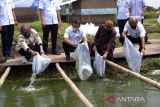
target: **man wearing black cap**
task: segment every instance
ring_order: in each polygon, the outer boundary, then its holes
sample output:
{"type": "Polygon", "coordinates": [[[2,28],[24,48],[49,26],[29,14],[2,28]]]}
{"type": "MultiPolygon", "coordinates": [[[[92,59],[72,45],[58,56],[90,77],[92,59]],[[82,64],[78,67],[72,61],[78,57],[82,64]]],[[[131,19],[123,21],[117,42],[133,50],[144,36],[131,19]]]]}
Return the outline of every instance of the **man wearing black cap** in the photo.
{"type": "Polygon", "coordinates": [[[83,42],[87,42],[87,38],[85,32],[81,29],[80,28],[80,20],[76,18],[72,20],[72,26],[68,27],[65,31],[64,35],[63,48],[65,52],[67,62],[68,61],[70,60],[70,52],[76,51],[75,50],[79,43],[80,44],[83,40],[83,42]]]}

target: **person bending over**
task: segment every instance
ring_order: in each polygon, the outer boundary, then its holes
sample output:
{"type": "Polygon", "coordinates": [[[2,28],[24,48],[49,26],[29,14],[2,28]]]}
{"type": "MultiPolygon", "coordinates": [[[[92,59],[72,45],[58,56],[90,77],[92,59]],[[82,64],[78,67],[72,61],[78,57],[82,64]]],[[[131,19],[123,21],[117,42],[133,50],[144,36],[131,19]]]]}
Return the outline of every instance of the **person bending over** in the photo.
{"type": "Polygon", "coordinates": [[[22,60],[22,63],[27,63],[31,58],[31,56],[33,56],[37,55],[37,51],[40,54],[44,54],[42,41],[38,34],[36,30],[32,29],[28,23],[24,23],[21,27],[20,29],[20,33],[18,43],[16,47],[16,49],[20,55],[24,56],[22,60]]]}
{"type": "Polygon", "coordinates": [[[111,60],[113,57],[113,52],[115,48],[115,42],[116,32],[114,28],[113,27],[113,22],[111,20],[107,20],[106,22],[105,20],[105,24],[102,24],[100,25],[98,30],[95,36],[94,43],[91,45],[93,45],[92,48],[93,46],[93,51],[97,50],[98,53],[105,59],[111,60]]]}

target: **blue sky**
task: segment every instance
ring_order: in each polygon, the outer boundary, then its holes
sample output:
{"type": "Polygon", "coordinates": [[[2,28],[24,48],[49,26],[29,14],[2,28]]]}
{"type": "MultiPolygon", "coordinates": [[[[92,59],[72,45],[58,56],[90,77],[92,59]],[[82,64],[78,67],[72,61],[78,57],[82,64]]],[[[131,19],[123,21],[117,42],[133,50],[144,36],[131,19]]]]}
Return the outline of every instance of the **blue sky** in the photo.
{"type": "Polygon", "coordinates": [[[147,5],[150,6],[157,8],[160,7],[160,0],[145,0],[147,5]]]}

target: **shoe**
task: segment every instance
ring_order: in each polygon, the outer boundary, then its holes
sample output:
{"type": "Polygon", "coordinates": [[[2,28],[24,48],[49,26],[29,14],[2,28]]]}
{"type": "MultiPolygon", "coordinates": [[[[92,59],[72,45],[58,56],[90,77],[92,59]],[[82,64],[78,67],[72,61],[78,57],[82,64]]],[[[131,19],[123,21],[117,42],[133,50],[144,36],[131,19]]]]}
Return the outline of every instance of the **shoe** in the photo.
{"type": "Polygon", "coordinates": [[[4,63],[8,60],[4,57],[0,58],[0,63],[4,63]]]}
{"type": "Polygon", "coordinates": [[[8,60],[12,59],[7,55],[3,57],[3,59],[8,60]]]}
{"type": "Polygon", "coordinates": [[[57,51],[53,51],[52,54],[55,55],[60,55],[61,53],[57,51]]]}
{"type": "Polygon", "coordinates": [[[44,52],[45,55],[48,56],[48,52],[44,52]]]}
{"type": "Polygon", "coordinates": [[[146,41],[148,42],[144,42],[147,44],[153,44],[149,41],[146,41]]]}
{"type": "Polygon", "coordinates": [[[15,59],[15,56],[11,55],[7,56],[10,58],[8,59],[15,59]]]}
{"type": "Polygon", "coordinates": [[[66,55],[66,61],[70,61],[70,55],[66,55]]]}
{"type": "Polygon", "coordinates": [[[22,57],[22,63],[24,64],[28,63],[28,60],[24,57],[22,57]]]}

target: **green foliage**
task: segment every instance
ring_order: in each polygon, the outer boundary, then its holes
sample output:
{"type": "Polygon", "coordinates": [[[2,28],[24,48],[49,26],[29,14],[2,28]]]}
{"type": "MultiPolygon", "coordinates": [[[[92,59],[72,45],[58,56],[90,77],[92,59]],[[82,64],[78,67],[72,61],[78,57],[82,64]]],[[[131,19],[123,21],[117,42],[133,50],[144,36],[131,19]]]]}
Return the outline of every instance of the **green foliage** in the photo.
{"type": "Polygon", "coordinates": [[[42,32],[42,28],[40,22],[41,21],[34,21],[36,22],[32,22],[31,21],[30,26],[38,32],[42,32]]]}
{"type": "Polygon", "coordinates": [[[160,7],[159,8],[149,7],[148,6],[147,11],[155,11],[153,12],[159,11],[160,7]]]}
{"type": "Polygon", "coordinates": [[[156,18],[160,15],[156,12],[152,11],[148,12],[145,12],[144,15],[145,19],[149,19],[156,18]]]}
{"type": "Polygon", "coordinates": [[[145,19],[144,21],[144,25],[147,32],[148,33],[152,33],[153,36],[158,38],[159,38],[158,34],[159,36],[160,30],[160,24],[157,23],[157,18],[153,18],[155,19],[145,19]],[[157,35],[157,36],[156,36],[156,35],[157,35]]]}

